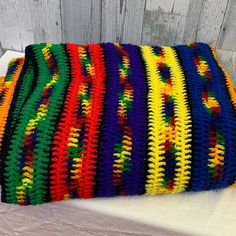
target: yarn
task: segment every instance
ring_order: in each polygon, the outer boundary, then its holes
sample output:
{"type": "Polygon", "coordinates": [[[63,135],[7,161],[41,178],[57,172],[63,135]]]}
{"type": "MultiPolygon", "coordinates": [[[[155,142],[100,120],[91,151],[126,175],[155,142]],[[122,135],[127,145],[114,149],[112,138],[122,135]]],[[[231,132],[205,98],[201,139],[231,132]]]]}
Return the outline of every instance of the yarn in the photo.
{"type": "Polygon", "coordinates": [[[33,205],[47,202],[78,198],[86,198],[120,196],[147,194],[161,194],[188,191],[214,190],[235,185],[236,167],[235,153],[236,131],[236,97],[233,85],[227,73],[217,60],[215,51],[204,43],[195,43],[170,47],[108,43],[83,45],[69,44],[42,44],[27,45],[25,58],[14,59],[9,63],[7,75],[0,82],[0,138],[2,201],[21,205],[33,205]]]}

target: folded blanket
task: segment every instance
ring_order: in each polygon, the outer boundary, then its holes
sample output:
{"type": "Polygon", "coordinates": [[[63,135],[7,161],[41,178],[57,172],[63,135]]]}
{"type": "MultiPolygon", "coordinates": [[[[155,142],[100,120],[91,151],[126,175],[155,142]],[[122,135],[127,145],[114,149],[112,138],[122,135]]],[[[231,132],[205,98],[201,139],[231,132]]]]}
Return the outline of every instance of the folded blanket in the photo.
{"type": "Polygon", "coordinates": [[[86,45],[64,44],[35,44],[26,47],[25,57],[10,61],[7,75],[0,85],[0,131],[2,198],[3,202],[25,205],[75,198],[107,197],[121,195],[159,194],[216,189],[234,185],[236,174],[236,95],[230,78],[217,61],[214,51],[208,45],[200,43],[170,47],[146,46],[112,43],[86,45]]]}

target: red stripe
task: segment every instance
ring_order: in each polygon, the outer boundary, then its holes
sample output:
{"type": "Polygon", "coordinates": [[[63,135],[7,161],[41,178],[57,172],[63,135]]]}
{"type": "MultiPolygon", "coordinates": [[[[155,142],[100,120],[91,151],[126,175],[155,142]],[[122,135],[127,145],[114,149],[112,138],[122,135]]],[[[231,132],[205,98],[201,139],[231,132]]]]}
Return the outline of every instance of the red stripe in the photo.
{"type": "Polygon", "coordinates": [[[52,201],[62,200],[64,198],[65,194],[69,193],[69,187],[66,180],[67,176],[67,167],[68,153],[67,146],[70,129],[71,125],[75,122],[77,117],[73,116],[74,111],[78,105],[77,94],[82,80],[81,75],[82,75],[81,66],[78,59],[78,45],[70,44],[66,44],[67,51],[69,55],[69,60],[71,71],[71,79],[65,101],[60,120],[57,127],[52,144],[51,156],[50,185],[50,192],[52,201]]]}
{"type": "Polygon", "coordinates": [[[92,79],[91,98],[91,111],[84,122],[80,125],[85,125],[85,142],[82,153],[83,153],[79,178],[75,180],[70,179],[70,183],[67,183],[68,174],[67,165],[68,156],[67,145],[70,131],[70,127],[77,127],[80,117],[72,115],[73,113],[78,107],[78,93],[81,83],[85,82],[86,78],[83,76],[81,64],[79,61],[78,46],[71,44],[66,44],[69,56],[71,69],[72,78],[69,86],[64,105],[62,115],[57,127],[52,145],[52,161],[50,175],[50,192],[52,201],[62,200],[66,194],[70,193],[70,189],[77,189],[77,195],[81,198],[90,198],[94,196],[93,191],[95,183],[95,177],[98,153],[97,155],[99,129],[101,122],[102,108],[105,91],[105,87],[104,83],[105,79],[105,71],[103,55],[103,48],[99,45],[89,45],[88,49],[91,56],[92,63],[95,69],[95,74],[92,79]]]}
{"type": "Polygon", "coordinates": [[[91,98],[91,112],[87,118],[85,126],[86,132],[85,145],[83,146],[84,150],[81,152],[83,153],[82,162],[81,178],[79,178],[78,193],[79,197],[84,198],[89,198],[94,197],[93,191],[95,183],[95,176],[97,163],[98,153],[98,144],[99,130],[101,123],[101,119],[105,90],[105,83],[104,85],[105,77],[105,70],[103,54],[103,50],[100,44],[94,44],[88,46],[88,50],[91,56],[91,60],[93,65],[95,69],[95,74],[92,79],[91,98]]]}

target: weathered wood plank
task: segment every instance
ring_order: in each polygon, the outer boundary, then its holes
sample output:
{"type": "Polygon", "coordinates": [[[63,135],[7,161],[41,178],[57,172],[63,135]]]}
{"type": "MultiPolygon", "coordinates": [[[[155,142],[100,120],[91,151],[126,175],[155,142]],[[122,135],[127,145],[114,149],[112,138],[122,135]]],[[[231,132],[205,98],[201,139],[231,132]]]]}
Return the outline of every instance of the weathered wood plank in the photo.
{"type": "Polygon", "coordinates": [[[188,0],[172,0],[168,1],[158,0],[157,1],[151,0],[147,0],[146,10],[144,16],[144,24],[143,29],[142,42],[143,44],[158,45],[170,45],[180,43],[182,43],[183,39],[184,32],[185,20],[188,8],[188,0]]]}
{"type": "Polygon", "coordinates": [[[216,46],[218,37],[219,37],[221,28],[223,23],[225,11],[226,11],[228,0],[205,0],[203,3],[199,22],[197,32],[197,41],[203,41],[208,43],[215,47],[216,46]]]}
{"type": "MultiPolygon", "coordinates": [[[[156,10],[160,7],[164,12],[168,12],[170,13],[186,15],[188,10],[188,5],[189,0],[168,0],[169,1],[163,0],[146,0],[146,9],[149,10],[156,10]]],[[[190,0],[191,1],[193,0],[190,0]]]]}
{"type": "Polygon", "coordinates": [[[32,43],[34,40],[33,32],[31,22],[31,15],[30,10],[28,7],[28,0],[13,1],[15,0],[2,0],[0,3],[0,14],[1,18],[0,22],[1,36],[1,43],[3,48],[9,49],[18,50],[22,51],[26,45],[32,43]]]}
{"type": "Polygon", "coordinates": [[[32,0],[34,1],[29,1],[30,7],[31,18],[32,24],[32,28],[34,36],[34,42],[38,43],[41,42],[45,42],[58,43],[62,42],[61,18],[60,5],[60,0],[32,0]]]}
{"type": "Polygon", "coordinates": [[[101,38],[103,42],[109,41],[114,42],[124,42],[140,44],[141,42],[142,33],[143,17],[145,5],[145,0],[139,0],[135,1],[129,0],[102,0],[102,25],[101,38]]]}
{"type": "Polygon", "coordinates": [[[236,31],[236,1],[234,0],[128,0],[32,0],[0,0],[0,13],[1,17],[0,24],[1,43],[3,48],[18,50],[23,50],[26,45],[37,42],[50,42],[54,43],[64,41],[68,41],[76,43],[91,43],[103,41],[122,42],[166,45],[190,42],[195,41],[203,41],[208,43],[221,49],[236,51],[236,43],[235,39],[236,31]]]}
{"type": "Polygon", "coordinates": [[[1,42],[3,48],[16,50],[23,51],[26,45],[36,42],[42,42],[49,41],[54,42],[61,41],[60,9],[59,0],[46,0],[48,1],[40,0],[2,0],[0,3],[0,13],[1,17],[0,24],[1,42]]]}
{"type": "Polygon", "coordinates": [[[218,58],[221,64],[223,65],[230,75],[233,82],[234,82],[234,86],[236,87],[236,69],[235,71],[236,65],[236,52],[223,50],[218,49],[216,50],[218,58]]]}
{"type": "Polygon", "coordinates": [[[218,38],[224,17],[224,15],[227,5],[228,0],[172,0],[168,1],[158,0],[147,0],[147,7],[145,12],[143,34],[143,43],[154,44],[173,44],[190,42],[195,41],[203,41],[215,46],[218,38]]]}
{"type": "Polygon", "coordinates": [[[203,41],[210,44],[215,47],[219,36],[224,17],[224,14],[226,10],[228,0],[190,0],[189,5],[188,13],[187,13],[185,26],[183,42],[203,41]]]}
{"type": "Polygon", "coordinates": [[[69,42],[84,44],[98,42],[100,42],[101,16],[101,0],[71,0],[67,1],[61,0],[62,20],[62,25],[64,37],[64,41],[69,42]]]}
{"type": "Polygon", "coordinates": [[[204,0],[190,0],[189,5],[188,11],[187,11],[185,27],[184,32],[184,36],[183,41],[186,42],[192,42],[197,40],[197,35],[199,22],[202,9],[203,3],[204,0]]]}
{"type": "Polygon", "coordinates": [[[1,45],[1,41],[0,43],[0,58],[2,56],[4,52],[3,53],[3,49],[1,45]]]}
{"type": "Polygon", "coordinates": [[[219,39],[217,44],[217,48],[223,49],[226,50],[236,51],[236,42],[235,38],[236,34],[236,1],[234,0],[229,0],[228,6],[227,9],[225,16],[225,20],[224,20],[219,39]]]}

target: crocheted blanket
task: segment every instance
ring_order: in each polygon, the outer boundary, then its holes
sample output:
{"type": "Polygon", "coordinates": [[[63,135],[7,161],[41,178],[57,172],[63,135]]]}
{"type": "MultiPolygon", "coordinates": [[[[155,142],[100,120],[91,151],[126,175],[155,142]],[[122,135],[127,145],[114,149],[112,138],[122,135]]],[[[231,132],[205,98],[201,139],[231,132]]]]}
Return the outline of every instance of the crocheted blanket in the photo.
{"type": "Polygon", "coordinates": [[[0,84],[0,141],[2,168],[2,201],[21,205],[36,204],[73,198],[107,197],[121,195],[159,194],[216,189],[234,185],[236,173],[236,97],[233,85],[227,73],[217,61],[214,50],[205,44],[199,43],[170,47],[146,46],[112,43],[86,45],[64,44],[36,44],[26,47],[26,57],[10,61],[6,76],[0,84]]]}

